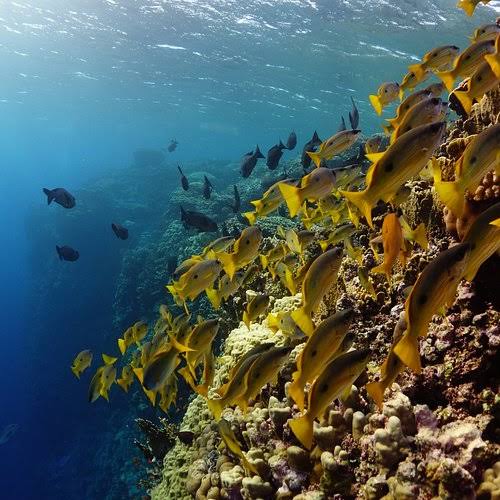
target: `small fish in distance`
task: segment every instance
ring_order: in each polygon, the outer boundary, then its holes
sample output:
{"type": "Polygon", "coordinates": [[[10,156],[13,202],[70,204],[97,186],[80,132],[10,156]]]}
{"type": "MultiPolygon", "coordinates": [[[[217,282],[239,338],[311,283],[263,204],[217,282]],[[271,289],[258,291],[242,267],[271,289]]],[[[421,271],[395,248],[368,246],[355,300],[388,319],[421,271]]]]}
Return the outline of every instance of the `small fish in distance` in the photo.
{"type": "Polygon", "coordinates": [[[54,201],[63,207],[68,209],[73,208],[76,204],[74,196],[70,194],[67,190],[63,188],[59,188],[51,189],[43,188],[43,192],[47,195],[47,204],[50,205],[54,201]]]}

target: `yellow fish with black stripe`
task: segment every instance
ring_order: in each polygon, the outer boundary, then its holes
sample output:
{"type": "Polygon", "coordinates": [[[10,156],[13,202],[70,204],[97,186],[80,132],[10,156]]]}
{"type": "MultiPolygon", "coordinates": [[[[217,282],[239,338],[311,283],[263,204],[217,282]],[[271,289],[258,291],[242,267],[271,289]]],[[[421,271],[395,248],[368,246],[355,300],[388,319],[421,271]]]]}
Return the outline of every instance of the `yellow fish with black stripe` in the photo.
{"type": "Polygon", "coordinates": [[[396,82],[385,82],[379,86],[376,96],[375,94],[369,95],[370,102],[378,115],[382,115],[383,108],[398,98],[400,90],[400,85],[396,82]]]}

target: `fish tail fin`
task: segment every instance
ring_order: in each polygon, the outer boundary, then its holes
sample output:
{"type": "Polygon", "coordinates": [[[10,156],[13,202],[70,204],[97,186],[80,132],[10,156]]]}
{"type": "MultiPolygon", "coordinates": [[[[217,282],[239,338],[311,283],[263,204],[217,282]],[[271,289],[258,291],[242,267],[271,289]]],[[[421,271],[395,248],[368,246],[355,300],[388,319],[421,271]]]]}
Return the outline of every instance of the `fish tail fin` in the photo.
{"type": "Polygon", "coordinates": [[[328,246],[328,241],[326,240],[322,240],[318,242],[321,248],[322,252],[326,252],[325,251],[328,246]]]}
{"type": "Polygon", "coordinates": [[[282,195],[288,207],[289,212],[291,217],[295,217],[301,208],[302,204],[301,189],[297,187],[283,183],[278,186],[282,195]]]}
{"type": "Polygon", "coordinates": [[[232,280],[236,271],[236,267],[233,255],[225,252],[220,252],[222,253],[218,254],[218,259],[221,263],[224,269],[224,270],[229,277],[230,280],[232,280]]]}
{"type": "Polygon", "coordinates": [[[393,132],[394,130],[394,126],[390,125],[382,125],[382,129],[384,130],[385,135],[386,135],[390,136],[393,132]]]}
{"type": "Polygon", "coordinates": [[[269,263],[268,258],[264,255],[260,255],[261,264],[263,269],[265,270],[268,267],[269,263]]]}
{"type": "MultiPolygon", "coordinates": [[[[384,262],[381,262],[383,263],[371,269],[370,272],[375,273],[383,273],[387,275],[385,276],[389,276],[390,275],[384,264],[384,262]]],[[[389,282],[389,277],[388,280],[389,282]]]]}
{"type": "Polygon", "coordinates": [[[285,283],[288,289],[292,295],[296,295],[296,288],[295,284],[291,270],[287,268],[285,271],[285,283]]]}
{"type": "Polygon", "coordinates": [[[458,90],[454,92],[454,93],[457,98],[460,102],[463,108],[467,114],[470,114],[471,108],[472,108],[473,100],[472,98],[467,91],[458,91],[458,90]]]}
{"type": "Polygon", "coordinates": [[[457,7],[463,9],[467,15],[467,16],[471,17],[473,14],[475,9],[475,5],[469,0],[459,0],[457,4],[457,7]]]}
{"type": "Polygon", "coordinates": [[[382,382],[371,382],[366,385],[366,389],[369,395],[375,402],[380,410],[382,410],[385,387],[382,382]]]}
{"type": "Polygon", "coordinates": [[[213,288],[207,288],[205,291],[208,298],[211,304],[214,309],[219,309],[221,304],[221,299],[217,290],[213,288]]]}
{"type": "Polygon", "coordinates": [[[394,347],[394,352],[402,362],[412,370],[417,373],[421,373],[421,366],[420,355],[418,345],[418,340],[415,336],[409,335],[407,330],[407,332],[401,339],[394,347]]]}
{"type": "Polygon", "coordinates": [[[465,207],[465,194],[462,190],[458,182],[446,182],[434,179],[434,187],[443,204],[451,210],[456,217],[461,217],[465,207]]]}
{"type": "Polygon", "coordinates": [[[107,355],[103,353],[102,356],[102,358],[104,362],[106,365],[110,365],[114,364],[117,360],[118,358],[107,355]]]}
{"type": "Polygon", "coordinates": [[[308,150],[307,155],[309,156],[316,166],[317,167],[319,167],[321,163],[321,155],[317,152],[309,152],[308,150]]]}
{"type": "Polygon", "coordinates": [[[46,188],[43,188],[43,191],[44,193],[47,197],[47,204],[50,205],[54,198],[54,196],[51,190],[46,188]]]}
{"type": "Polygon", "coordinates": [[[109,403],[109,394],[108,390],[101,388],[99,392],[102,397],[109,403]]]}
{"type": "Polygon", "coordinates": [[[248,221],[250,225],[254,225],[257,219],[257,213],[255,212],[244,212],[243,215],[248,221]]]}
{"type": "Polygon", "coordinates": [[[436,76],[441,79],[441,80],[450,93],[453,89],[454,84],[456,77],[454,70],[449,71],[438,72],[437,71],[436,76]]]}
{"type": "Polygon", "coordinates": [[[382,114],[383,106],[381,102],[379,97],[376,95],[369,95],[369,98],[370,102],[378,115],[380,115],[382,114]]]}
{"type": "Polygon", "coordinates": [[[306,414],[296,419],[290,420],[288,422],[289,426],[294,434],[297,438],[307,449],[311,449],[312,445],[313,435],[313,420],[306,414]]]}
{"type": "Polygon", "coordinates": [[[119,349],[122,355],[124,354],[127,348],[126,342],[124,339],[120,338],[117,341],[119,349]]]}
{"type": "Polygon", "coordinates": [[[222,412],[224,408],[223,404],[221,399],[207,399],[207,405],[209,409],[214,417],[215,420],[218,421],[221,419],[222,412]]]}
{"type": "Polygon", "coordinates": [[[500,53],[495,53],[497,54],[488,54],[483,57],[487,61],[496,77],[500,79],[500,53]]]}
{"type": "Polygon", "coordinates": [[[423,249],[427,249],[428,247],[428,240],[427,238],[425,224],[421,222],[413,232],[413,238],[416,243],[423,249]]]}
{"type": "Polygon", "coordinates": [[[121,379],[119,379],[118,378],[117,383],[125,392],[128,392],[128,386],[125,380],[121,379]]]}
{"type": "Polygon", "coordinates": [[[266,319],[267,319],[267,323],[268,327],[274,330],[279,330],[280,328],[280,323],[279,318],[276,314],[269,313],[266,319]]]}
{"type": "Polygon", "coordinates": [[[312,334],[314,330],[314,325],[312,320],[303,307],[302,307],[292,312],[291,316],[293,320],[302,331],[308,336],[312,334]]]}
{"type": "Polygon", "coordinates": [[[156,391],[148,390],[147,389],[143,387],[143,389],[152,406],[154,407],[156,403],[156,396],[157,392],[156,391]]]}
{"type": "Polygon", "coordinates": [[[186,352],[191,352],[195,350],[193,349],[180,343],[172,336],[170,339],[173,349],[174,348],[179,352],[181,353],[186,352]]]}
{"type": "Polygon", "coordinates": [[[421,63],[416,63],[418,64],[415,64],[408,66],[408,70],[409,72],[413,72],[418,80],[422,80],[421,79],[424,75],[425,72],[423,68],[421,63]]]}
{"type": "Polygon", "coordinates": [[[79,379],[80,377],[80,373],[76,367],[71,366],[71,370],[75,376],[79,379]]]}
{"type": "Polygon", "coordinates": [[[303,386],[300,382],[300,375],[296,375],[298,376],[292,381],[287,388],[288,395],[293,399],[301,411],[305,410],[304,409],[305,403],[305,395],[303,386]]]}
{"type": "Polygon", "coordinates": [[[248,329],[250,329],[251,320],[250,319],[247,312],[245,311],[243,312],[242,321],[244,322],[248,329]]]}
{"type": "Polygon", "coordinates": [[[367,199],[366,190],[357,192],[351,191],[339,191],[347,200],[357,207],[361,213],[366,219],[369,226],[373,229],[373,224],[371,212],[372,212],[372,203],[367,199]]]}
{"type": "Polygon", "coordinates": [[[143,378],[144,380],[143,373],[143,368],[133,368],[133,371],[140,383],[143,384],[143,378]]]}

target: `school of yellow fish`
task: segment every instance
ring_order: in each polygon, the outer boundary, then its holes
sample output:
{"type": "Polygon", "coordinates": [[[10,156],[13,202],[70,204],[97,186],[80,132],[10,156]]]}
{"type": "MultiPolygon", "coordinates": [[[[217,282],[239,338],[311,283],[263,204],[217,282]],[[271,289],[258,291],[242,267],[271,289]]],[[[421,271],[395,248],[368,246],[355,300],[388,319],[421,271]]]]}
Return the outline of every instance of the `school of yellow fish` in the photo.
{"type": "MultiPolygon", "coordinates": [[[[158,319],[152,327],[141,320],[128,328],[116,342],[124,364],[118,376],[117,357],[102,354],[103,363],[91,379],[88,397],[91,403],[100,397],[107,399],[114,382],[127,392],[136,378],[150,402],[166,412],[176,401],[179,374],[195,392],[205,397],[227,448],[240,457],[246,470],[254,473],[227,421],[221,418],[225,408],[238,406],[244,413],[266,384],[273,384],[301,335],[305,342],[295,362],[296,367],[287,391],[303,414],[288,421],[292,431],[305,448],[312,448],[314,422],[333,400],[344,397],[369,362],[370,350],[351,348],[357,341],[350,327],[355,314],[353,310],[341,310],[317,323],[315,316],[326,294],[335,286],[342,259],[350,258],[357,264],[359,281],[369,296],[376,296],[370,274],[383,273],[390,288],[394,265],[405,266],[414,246],[428,249],[425,224],[412,229],[405,215],[397,215],[397,210],[411,192],[406,184],[428,167],[439,199],[457,218],[463,215],[467,192],[474,192],[488,171],[500,176],[500,123],[493,124],[473,137],[456,163],[453,181],[443,181],[440,165],[434,155],[445,137],[447,105],[440,97],[445,89],[456,97],[468,114],[474,101],[500,85],[500,26],[493,24],[477,27],[466,50],[451,45],[435,48],[424,55],[419,63],[411,65],[401,82],[385,82],[369,99],[378,115],[393,101],[400,99],[394,118],[388,119],[382,129],[390,137],[387,149],[379,152],[380,140],[367,140],[366,157],[372,162],[365,175],[359,169],[337,174],[323,163],[355,143],[360,130],[337,132],[310,155],[316,167],[298,181],[288,179],[277,182],[252,204],[255,210],[243,214],[250,223],[237,238],[221,237],[209,244],[203,251],[182,262],[176,271],[178,278],[166,287],[183,312],[176,315],[165,305],[160,306],[158,319]],[[280,282],[292,296],[301,290],[301,305],[291,313],[267,314],[267,325],[290,336],[290,346],[279,347],[270,342],[256,346],[239,359],[222,387],[212,388],[217,361],[211,346],[219,331],[219,319],[191,318],[188,304],[205,292],[215,311],[262,271],[280,282]],[[278,241],[266,254],[261,251],[262,233],[256,222],[274,212],[285,203],[291,218],[298,216],[304,230],[276,228],[278,241]],[[374,232],[369,243],[379,262],[372,270],[363,266],[361,249],[355,245],[355,233],[364,222],[375,232],[372,211],[381,200],[389,204],[389,211],[383,219],[380,233],[374,232]],[[441,81],[416,91],[412,90],[434,74],[441,81]],[[318,256],[308,260],[308,249],[314,245],[322,249],[318,256]],[[317,238],[313,225],[329,233],[326,239],[317,238]],[[453,90],[457,78],[466,79],[459,90],[453,90]],[[383,249],[383,257],[378,255],[379,244],[383,249]]],[[[419,338],[425,337],[434,314],[443,314],[453,302],[461,279],[472,281],[484,261],[500,249],[500,201],[477,216],[462,241],[442,251],[426,265],[409,292],[387,358],[380,368],[380,376],[366,385],[367,393],[381,409],[385,391],[406,367],[420,373],[419,338]]],[[[270,305],[270,296],[259,292],[247,301],[240,320],[247,326],[265,316],[270,305]]],[[[77,355],[70,370],[78,377],[92,364],[92,353],[86,349],[77,355]]],[[[461,0],[458,5],[471,16],[479,0],[461,0]]]]}

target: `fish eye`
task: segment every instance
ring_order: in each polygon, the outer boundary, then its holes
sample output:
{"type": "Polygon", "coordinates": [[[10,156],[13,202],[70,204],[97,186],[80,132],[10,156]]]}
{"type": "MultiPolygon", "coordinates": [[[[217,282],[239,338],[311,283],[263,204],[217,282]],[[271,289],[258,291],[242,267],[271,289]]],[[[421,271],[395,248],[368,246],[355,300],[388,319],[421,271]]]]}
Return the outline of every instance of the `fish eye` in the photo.
{"type": "Polygon", "coordinates": [[[464,59],[467,60],[471,59],[470,58],[470,55],[466,55],[464,59]]]}
{"type": "Polygon", "coordinates": [[[196,273],[193,278],[196,279],[198,278],[198,276],[196,273]]]}
{"type": "Polygon", "coordinates": [[[472,156],[470,159],[470,163],[472,164],[476,162],[477,161],[477,157],[476,156],[472,156]]]}
{"type": "Polygon", "coordinates": [[[250,244],[250,240],[248,238],[245,242],[246,245],[249,245],[250,244]]]}
{"type": "Polygon", "coordinates": [[[482,76],[480,75],[477,76],[477,81],[480,81],[478,82],[482,81],[482,76]]]}
{"type": "Polygon", "coordinates": [[[387,172],[391,172],[393,170],[394,166],[392,162],[390,163],[388,163],[385,167],[385,171],[387,172]]]}
{"type": "Polygon", "coordinates": [[[422,305],[426,303],[428,299],[427,295],[425,294],[421,294],[423,295],[419,296],[418,301],[419,305],[422,305]]]}
{"type": "Polygon", "coordinates": [[[311,352],[311,356],[313,357],[316,356],[317,352],[317,350],[315,350],[311,352]]]}

